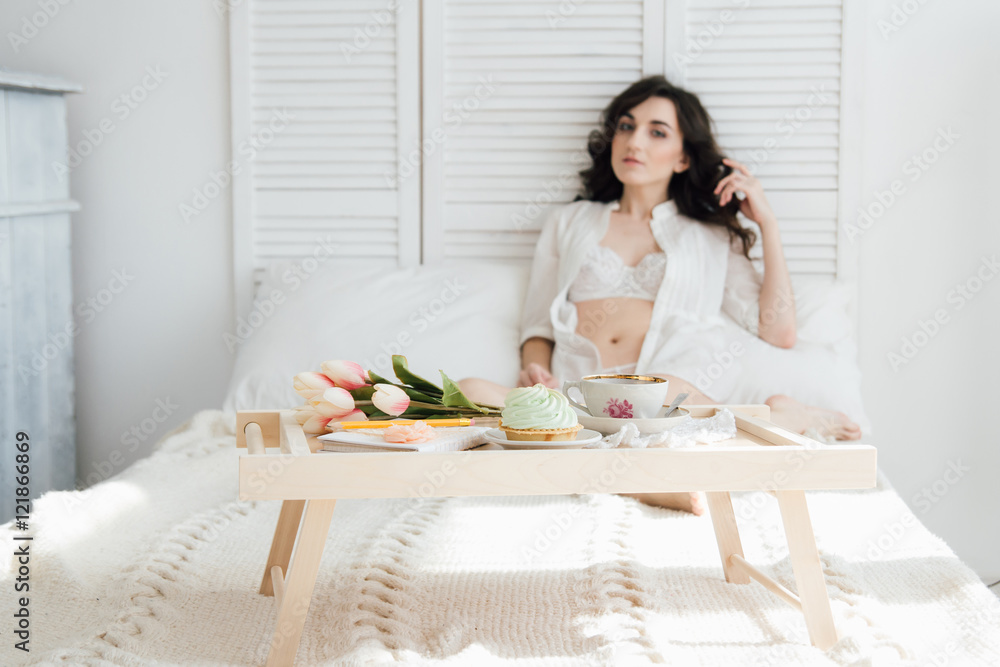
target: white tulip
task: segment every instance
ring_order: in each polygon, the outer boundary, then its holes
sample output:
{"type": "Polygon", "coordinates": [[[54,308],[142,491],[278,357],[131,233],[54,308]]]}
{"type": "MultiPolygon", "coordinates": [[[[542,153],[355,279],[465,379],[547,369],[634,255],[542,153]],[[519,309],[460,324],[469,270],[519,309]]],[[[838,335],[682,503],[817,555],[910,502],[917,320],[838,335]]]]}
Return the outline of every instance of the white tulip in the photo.
{"type": "Polygon", "coordinates": [[[374,405],[383,412],[391,416],[397,416],[403,413],[409,407],[410,399],[403,390],[393,385],[385,384],[376,384],[374,387],[375,391],[371,398],[374,405]]]}

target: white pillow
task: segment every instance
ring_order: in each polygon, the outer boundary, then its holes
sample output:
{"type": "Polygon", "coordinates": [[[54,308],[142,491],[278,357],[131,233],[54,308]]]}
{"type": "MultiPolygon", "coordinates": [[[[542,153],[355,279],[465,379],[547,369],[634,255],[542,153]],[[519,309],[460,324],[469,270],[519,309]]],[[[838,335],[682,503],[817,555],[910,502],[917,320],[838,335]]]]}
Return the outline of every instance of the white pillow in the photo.
{"type": "MultiPolygon", "coordinates": [[[[440,369],[456,380],[474,375],[512,386],[517,382],[519,325],[529,268],[528,264],[487,261],[400,269],[328,261],[303,280],[291,271],[295,264],[283,261],[271,265],[257,291],[257,310],[272,313],[241,344],[223,409],[230,410],[290,408],[303,402],[292,388],[292,378],[299,372],[317,369],[327,359],[347,359],[392,380],[391,353],[405,354],[413,371],[437,383],[440,369]],[[264,307],[269,299],[274,305],[273,312],[264,307]]],[[[862,407],[856,352],[848,310],[849,290],[829,279],[796,276],[793,280],[798,320],[798,344],[788,351],[767,344],[727,319],[727,324],[745,349],[735,391],[726,400],[742,403],[760,403],[773,394],[784,393],[806,403],[844,411],[868,433],[871,427],[862,407]]]]}
{"type": "Polygon", "coordinates": [[[527,263],[482,262],[407,269],[359,268],[328,261],[303,280],[291,280],[291,263],[281,262],[270,267],[257,291],[256,308],[262,312],[268,299],[276,303],[272,314],[241,343],[223,410],[291,408],[304,402],[292,389],[293,377],[300,372],[319,369],[322,362],[331,359],[351,360],[391,380],[395,378],[391,366],[391,353],[405,354],[411,370],[438,384],[440,368],[455,380],[470,376],[484,377],[513,386],[517,379],[519,364],[517,340],[521,306],[527,285],[527,263]]]}
{"type": "Polygon", "coordinates": [[[733,338],[741,343],[745,351],[739,361],[739,371],[734,389],[727,400],[736,403],[761,403],[774,394],[786,394],[806,404],[844,412],[861,427],[866,437],[871,435],[871,424],[864,409],[861,394],[861,374],[857,361],[857,346],[853,335],[854,329],[850,315],[852,286],[826,277],[796,275],[791,278],[796,303],[797,341],[793,349],[783,349],[770,345],[751,334],[727,317],[726,322],[733,338]]]}

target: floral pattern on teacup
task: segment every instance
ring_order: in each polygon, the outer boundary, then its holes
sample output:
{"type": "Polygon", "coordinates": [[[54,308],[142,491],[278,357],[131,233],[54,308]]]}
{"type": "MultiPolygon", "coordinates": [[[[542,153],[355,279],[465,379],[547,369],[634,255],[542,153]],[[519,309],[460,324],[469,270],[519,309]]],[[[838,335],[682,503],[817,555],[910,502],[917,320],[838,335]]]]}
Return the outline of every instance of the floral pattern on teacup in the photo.
{"type": "Polygon", "coordinates": [[[605,414],[612,418],[622,418],[629,419],[633,418],[633,405],[624,399],[620,401],[615,398],[611,398],[608,402],[607,406],[604,410],[605,414]]]}

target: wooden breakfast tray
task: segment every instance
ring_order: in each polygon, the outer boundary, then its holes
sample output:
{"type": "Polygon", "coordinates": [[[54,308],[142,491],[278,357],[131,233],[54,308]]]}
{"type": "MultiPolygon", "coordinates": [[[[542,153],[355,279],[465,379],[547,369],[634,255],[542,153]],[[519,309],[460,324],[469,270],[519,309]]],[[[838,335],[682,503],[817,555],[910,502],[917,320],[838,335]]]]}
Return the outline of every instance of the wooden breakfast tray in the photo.
{"type": "Polygon", "coordinates": [[[824,651],[838,641],[804,492],[822,489],[862,489],[876,486],[876,448],[861,444],[827,445],[771,424],[767,405],[685,406],[695,418],[709,417],[724,406],[735,413],[738,432],[735,439],[684,449],[576,449],[433,452],[320,453],[322,442],[304,433],[291,410],[247,411],[237,412],[237,446],[249,450],[239,458],[239,499],[283,500],[259,593],[275,597],[279,613],[266,665],[291,665],[297,652],[337,498],[412,497],[419,486],[421,496],[557,495],[593,492],[593,480],[600,479],[603,492],[616,493],[705,491],[727,583],[748,584],[752,578],[803,613],[812,643],[824,651]],[[797,595],[745,560],[730,495],[732,491],[769,490],[778,500],[798,591],[797,595]],[[428,479],[436,480],[431,493],[426,493],[428,479]],[[454,465],[453,474],[440,474],[454,465]]]}

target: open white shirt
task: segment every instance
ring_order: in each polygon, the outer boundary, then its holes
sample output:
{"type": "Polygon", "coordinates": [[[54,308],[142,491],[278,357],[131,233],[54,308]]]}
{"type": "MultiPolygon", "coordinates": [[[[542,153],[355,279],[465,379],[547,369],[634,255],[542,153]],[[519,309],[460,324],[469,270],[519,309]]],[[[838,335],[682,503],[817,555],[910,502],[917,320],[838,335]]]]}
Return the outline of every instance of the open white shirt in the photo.
{"type": "MultiPolygon", "coordinates": [[[[666,272],[655,299],[650,326],[642,345],[635,372],[671,374],[692,382],[714,362],[714,354],[728,347],[723,318],[723,311],[756,335],[762,277],[723,227],[702,223],[679,214],[674,201],[666,201],[654,207],[650,224],[654,238],[667,257],[666,272]]],[[[551,372],[560,381],[573,380],[603,370],[599,350],[589,339],[577,333],[577,309],[567,298],[569,286],[575,279],[589,250],[603,239],[607,231],[611,212],[619,208],[620,201],[606,203],[580,200],[553,209],[544,222],[534,256],[521,324],[520,344],[535,336],[555,341],[551,372]]],[[[713,392],[718,399],[730,392],[718,385],[713,392]]]]}

